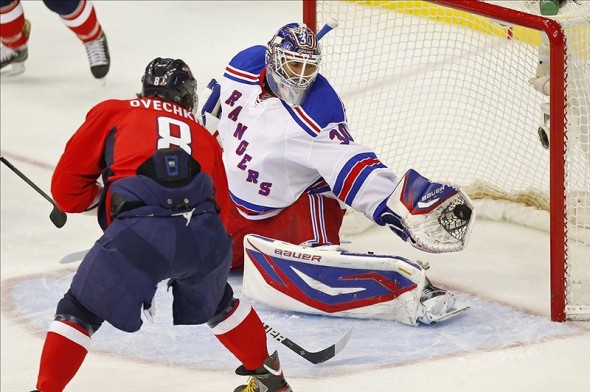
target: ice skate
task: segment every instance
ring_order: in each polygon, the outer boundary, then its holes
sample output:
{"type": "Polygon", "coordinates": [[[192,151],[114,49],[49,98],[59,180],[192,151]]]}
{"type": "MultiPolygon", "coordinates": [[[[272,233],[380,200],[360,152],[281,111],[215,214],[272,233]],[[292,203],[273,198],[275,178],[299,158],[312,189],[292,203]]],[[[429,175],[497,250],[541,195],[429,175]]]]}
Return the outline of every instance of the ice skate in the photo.
{"type": "MultiPolygon", "coordinates": [[[[0,68],[3,76],[12,76],[22,74],[25,70],[24,62],[28,57],[28,48],[26,44],[16,49],[13,49],[6,46],[2,45],[0,49],[0,68]]],[[[28,38],[30,33],[30,22],[26,20],[23,28],[25,36],[28,38]]]]}
{"type": "Polygon", "coordinates": [[[106,36],[103,31],[99,38],[93,41],[85,43],[84,45],[86,49],[91,71],[94,77],[98,79],[104,78],[108,73],[110,66],[110,56],[106,36]]]}
{"type": "Polygon", "coordinates": [[[246,375],[250,376],[247,385],[242,385],[236,388],[233,392],[292,392],[291,388],[284,378],[280,364],[277,350],[273,354],[266,359],[262,366],[252,371],[245,369],[243,365],[236,369],[236,374],[241,375],[246,375]]]}
{"type": "Polygon", "coordinates": [[[423,306],[423,314],[418,317],[418,321],[425,324],[429,324],[443,321],[456,316],[470,308],[468,306],[457,304],[455,298],[454,294],[450,293],[443,289],[437,287],[432,284],[428,278],[426,280],[426,285],[423,290],[421,298],[421,302],[423,306]]]}

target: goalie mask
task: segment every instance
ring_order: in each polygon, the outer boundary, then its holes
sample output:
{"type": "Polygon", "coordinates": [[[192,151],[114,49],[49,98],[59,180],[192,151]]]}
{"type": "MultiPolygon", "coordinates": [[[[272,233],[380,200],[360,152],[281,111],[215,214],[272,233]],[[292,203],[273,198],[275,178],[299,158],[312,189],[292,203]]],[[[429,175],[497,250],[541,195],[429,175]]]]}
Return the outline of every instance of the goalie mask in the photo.
{"type": "Polygon", "coordinates": [[[321,52],[315,33],[304,24],[292,23],[281,28],[267,44],[265,61],[267,72],[267,81],[273,93],[288,103],[295,106],[301,105],[305,98],[308,90],[315,80],[318,74],[321,57],[321,52]]]}
{"type": "Polygon", "coordinates": [[[196,109],[198,105],[197,87],[197,83],[189,67],[183,60],[166,58],[156,58],[147,65],[144,76],[142,78],[142,97],[156,96],[170,102],[174,102],[179,104],[186,109],[191,110],[196,109]]]}

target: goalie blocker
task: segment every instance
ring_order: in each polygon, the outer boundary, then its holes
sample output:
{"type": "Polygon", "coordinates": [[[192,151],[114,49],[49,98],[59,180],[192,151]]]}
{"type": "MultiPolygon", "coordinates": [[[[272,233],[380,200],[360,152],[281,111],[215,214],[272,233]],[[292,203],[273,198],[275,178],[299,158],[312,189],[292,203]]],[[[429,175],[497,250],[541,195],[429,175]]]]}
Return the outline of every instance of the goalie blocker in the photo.
{"type": "Polygon", "coordinates": [[[337,246],[312,247],[292,244],[257,235],[245,235],[244,242],[245,257],[244,270],[243,294],[252,300],[280,309],[305,313],[344,317],[390,320],[409,325],[420,323],[428,324],[445,320],[467,310],[467,306],[457,304],[454,295],[432,285],[427,278],[422,264],[397,256],[351,253],[337,246]]]}

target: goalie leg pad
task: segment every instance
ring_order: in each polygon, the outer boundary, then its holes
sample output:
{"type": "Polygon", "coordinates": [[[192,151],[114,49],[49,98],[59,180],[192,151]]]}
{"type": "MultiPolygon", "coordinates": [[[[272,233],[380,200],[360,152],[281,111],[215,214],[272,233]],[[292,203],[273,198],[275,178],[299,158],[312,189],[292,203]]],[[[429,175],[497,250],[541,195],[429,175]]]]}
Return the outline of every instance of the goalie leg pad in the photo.
{"type": "Polygon", "coordinates": [[[313,247],[296,245],[257,235],[247,235],[244,239],[245,264],[244,269],[243,294],[251,300],[284,310],[343,317],[391,320],[410,325],[416,325],[419,317],[424,315],[424,306],[420,301],[421,295],[426,283],[425,269],[419,264],[397,256],[351,253],[344,250],[338,246],[327,246],[313,247]]]}

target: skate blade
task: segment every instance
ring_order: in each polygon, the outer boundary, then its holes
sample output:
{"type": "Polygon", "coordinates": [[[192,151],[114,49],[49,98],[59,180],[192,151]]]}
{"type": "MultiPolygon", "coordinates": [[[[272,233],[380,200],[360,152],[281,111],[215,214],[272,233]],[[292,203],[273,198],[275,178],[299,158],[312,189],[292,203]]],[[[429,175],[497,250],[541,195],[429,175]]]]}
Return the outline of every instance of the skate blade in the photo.
{"type": "Polygon", "coordinates": [[[453,318],[470,309],[470,307],[469,306],[466,306],[462,307],[453,309],[446,313],[438,317],[434,318],[431,322],[432,324],[444,321],[453,318]]]}
{"type": "Polygon", "coordinates": [[[11,77],[19,75],[25,72],[25,67],[24,63],[12,63],[14,64],[10,64],[10,68],[3,69],[0,71],[0,75],[3,77],[11,77]]]}

